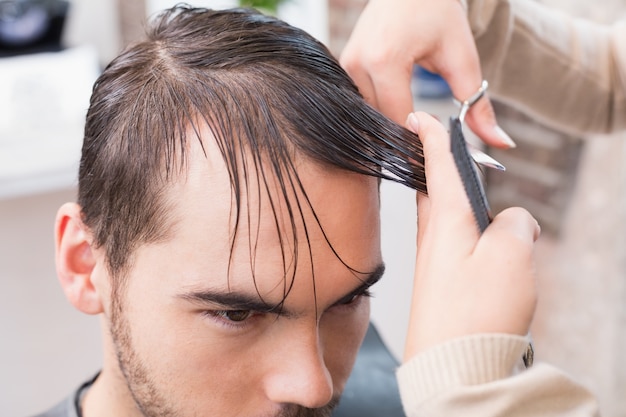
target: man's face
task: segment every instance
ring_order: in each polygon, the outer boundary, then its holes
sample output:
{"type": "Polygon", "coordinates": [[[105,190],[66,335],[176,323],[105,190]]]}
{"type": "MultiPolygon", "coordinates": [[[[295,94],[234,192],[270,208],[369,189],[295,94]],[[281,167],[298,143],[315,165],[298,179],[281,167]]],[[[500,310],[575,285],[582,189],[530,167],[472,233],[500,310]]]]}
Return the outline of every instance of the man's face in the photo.
{"type": "Polygon", "coordinates": [[[233,199],[227,171],[209,132],[205,131],[204,143],[208,156],[204,157],[197,144],[191,146],[188,175],[178,181],[169,192],[172,226],[170,237],[166,242],[142,246],[136,251],[120,297],[112,302],[119,310],[110,324],[114,350],[123,373],[118,389],[129,390],[146,416],[238,416],[249,417],[330,415],[330,408],[313,412],[304,408],[319,408],[337,399],[344,387],[369,321],[369,301],[366,295],[367,288],[382,274],[380,246],[378,185],[376,179],[319,166],[309,161],[296,161],[298,173],[323,232],[302,195],[298,196],[303,214],[299,213],[293,192],[290,198],[295,211],[295,246],[287,208],[272,174],[267,177],[276,215],[265,191],[258,191],[257,180],[264,181],[255,171],[249,173],[233,250],[231,246],[234,228],[233,199]],[[297,266],[294,270],[294,246],[297,251],[297,266]],[[282,306],[269,312],[267,306],[282,306]]]}

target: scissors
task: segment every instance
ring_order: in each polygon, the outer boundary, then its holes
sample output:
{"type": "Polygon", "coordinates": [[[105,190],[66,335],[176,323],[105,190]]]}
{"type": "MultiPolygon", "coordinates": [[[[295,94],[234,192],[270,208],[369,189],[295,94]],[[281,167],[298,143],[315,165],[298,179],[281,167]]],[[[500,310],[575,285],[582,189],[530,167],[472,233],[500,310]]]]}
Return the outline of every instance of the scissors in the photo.
{"type": "Polygon", "coordinates": [[[463,125],[465,117],[470,107],[483,97],[488,87],[487,81],[483,80],[480,87],[476,93],[466,100],[461,102],[455,99],[455,102],[461,107],[458,115],[450,118],[451,151],[474,215],[478,227],[481,234],[487,228],[492,219],[491,212],[481,180],[478,174],[477,168],[477,164],[500,170],[505,170],[505,167],[494,159],[477,149],[468,144],[463,133],[463,125]]]}

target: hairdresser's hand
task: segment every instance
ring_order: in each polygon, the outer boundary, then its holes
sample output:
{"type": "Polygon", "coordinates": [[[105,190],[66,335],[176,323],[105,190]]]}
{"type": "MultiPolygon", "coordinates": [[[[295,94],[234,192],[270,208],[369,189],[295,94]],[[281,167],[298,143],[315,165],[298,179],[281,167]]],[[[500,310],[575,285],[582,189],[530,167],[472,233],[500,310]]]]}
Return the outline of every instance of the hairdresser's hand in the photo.
{"type": "MultiPolygon", "coordinates": [[[[398,123],[404,123],[409,112],[414,109],[410,86],[413,65],[416,63],[433,72],[438,73],[448,82],[455,97],[461,100],[467,99],[477,91],[483,79],[478,54],[465,12],[459,0],[370,0],[363,11],[341,56],[341,63],[353,79],[368,102],[398,123]]],[[[497,125],[492,105],[486,96],[470,109],[466,119],[468,126],[487,144],[503,148],[513,146],[512,141],[497,125]]]]}
{"type": "Polygon", "coordinates": [[[418,195],[418,219],[417,258],[410,321],[405,356],[406,361],[420,351],[455,338],[481,333],[528,334],[537,299],[534,266],[533,247],[540,231],[538,224],[525,209],[511,208],[499,213],[481,237],[451,154],[449,135],[443,126],[425,113],[415,113],[409,116],[408,127],[419,135],[424,145],[427,181],[429,196],[418,195]]]}

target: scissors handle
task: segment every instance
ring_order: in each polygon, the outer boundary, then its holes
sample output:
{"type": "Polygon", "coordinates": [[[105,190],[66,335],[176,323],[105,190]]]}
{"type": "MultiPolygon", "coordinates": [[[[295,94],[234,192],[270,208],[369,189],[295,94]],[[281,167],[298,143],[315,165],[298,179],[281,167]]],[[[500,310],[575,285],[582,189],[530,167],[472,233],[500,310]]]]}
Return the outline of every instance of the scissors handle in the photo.
{"type": "Polygon", "coordinates": [[[462,124],[463,123],[466,115],[471,106],[472,106],[479,100],[483,97],[486,92],[488,88],[488,82],[485,80],[483,80],[477,92],[467,99],[463,101],[459,100],[455,98],[454,101],[456,104],[460,106],[459,116],[458,117],[462,124]]]}

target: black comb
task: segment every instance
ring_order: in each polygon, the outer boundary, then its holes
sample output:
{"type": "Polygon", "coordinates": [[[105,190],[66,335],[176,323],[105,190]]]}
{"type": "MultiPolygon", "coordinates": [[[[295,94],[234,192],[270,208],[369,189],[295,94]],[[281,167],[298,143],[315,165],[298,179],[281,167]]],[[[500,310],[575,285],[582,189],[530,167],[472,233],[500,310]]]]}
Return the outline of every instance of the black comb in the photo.
{"type": "Polygon", "coordinates": [[[489,206],[483,186],[478,174],[475,163],[470,154],[463,133],[461,120],[457,117],[451,117],[450,123],[451,151],[474,215],[478,227],[481,235],[491,222],[492,218],[489,206]]]}

